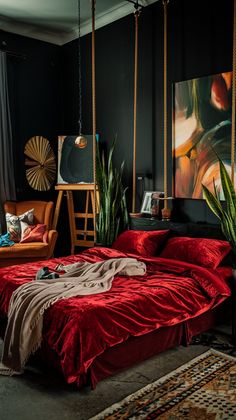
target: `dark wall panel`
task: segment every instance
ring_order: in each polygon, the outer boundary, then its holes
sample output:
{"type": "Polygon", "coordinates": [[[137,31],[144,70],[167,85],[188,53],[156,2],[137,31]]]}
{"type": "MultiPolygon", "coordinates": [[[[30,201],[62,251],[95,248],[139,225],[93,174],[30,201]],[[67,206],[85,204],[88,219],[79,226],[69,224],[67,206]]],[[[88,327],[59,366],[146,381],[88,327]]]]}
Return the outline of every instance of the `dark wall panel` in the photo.
{"type": "MultiPolygon", "coordinates": [[[[174,82],[199,77],[232,69],[233,9],[233,1],[229,0],[224,6],[219,2],[212,3],[201,0],[194,2],[187,0],[173,0],[168,3],[168,51],[167,68],[168,90],[168,190],[171,195],[173,178],[172,163],[172,92],[174,82]]],[[[130,198],[132,191],[133,97],[134,69],[134,17],[131,15],[96,31],[96,84],[97,130],[101,136],[101,141],[109,144],[117,133],[118,138],[116,156],[116,163],[126,159],[125,181],[129,187],[128,193],[130,198]]],[[[137,127],[137,174],[153,174],[153,181],[147,188],[163,190],[163,140],[164,136],[163,109],[163,3],[159,1],[148,7],[144,8],[139,19],[139,53],[137,127]]],[[[77,92],[77,74],[68,64],[76,65],[77,41],[63,47],[65,70],[65,102],[71,106],[65,108],[66,131],[71,132],[76,129],[78,106],[76,98],[77,92]]],[[[84,132],[92,132],[91,56],[91,34],[82,38],[83,114],[84,132]]],[[[177,219],[216,221],[206,207],[204,200],[176,200],[174,214],[177,219]]]]}
{"type": "MultiPolygon", "coordinates": [[[[169,163],[169,189],[171,190],[172,173],[171,169],[172,155],[171,157],[172,137],[172,123],[171,119],[173,98],[172,99],[173,85],[175,82],[232,70],[233,27],[233,0],[227,1],[223,7],[222,3],[214,2],[214,6],[209,2],[202,0],[195,2],[190,2],[186,0],[169,1],[168,10],[168,103],[168,111],[169,119],[168,123],[169,163]]],[[[182,200],[175,201],[175,215],[178,220],[187,219],[193,221],[217,222],[217,220],[207,206],[204,200],[182,200]]],[[[157,179],[162,177],[162,173],[157,170],[156,175],[157,179]]]]}
{"type": "Polygon", "coordinates": [[[25,176],[24,153],[24,148],[25,144],[29,138],[36,135],[40,135],[46,137],[50,142],[56,154],[57,152],[57,134],[61,132],[62,97],[60,55],[60,47],[28,38],[7,33],[0,32],[0,44],[6,42],[6,49],[19,54],[25,55],[25,59],[15,57],[8,54],[9,83],[13,132],[16,175],[17,195],[18,199],[45,198],[49,199],[54,196],[54,188],[45,193],[33,190],[28,184],[25,176]]]}
{"type": "MultiPolygon", "coordinates": [[[[96,43],[96,103],[97,131],[100,136],[101,142],[109,146],[117,135],[115,162],[118,166],[125,159],[125,167],[124,174],[126,183],[129,187],[129,197],[131,195],[133,147],[134,65],[134,17],[132,15],[97,30],[95,35],[96,43]]],[[[152,173],[153,149],[153,104],[154,100],[153,83],[153,32],[152,11],[148,7],[141,14],[139,20],[139,60],[138,83],[137,132],[137,167],[139,173],[152,173]]],[[[81,43],[82,57],[81,61],[82,67],[82,88],[83,92],[82,99],[83,105],[82,120],[85,133],[92,133],[92,103],[91,80],[91,34],[82,38],[81,43]]],[[[65,110],[66,132],[73,132],[76,128],[78,106],[75,99],[78,86],[77,75],[65,64],[65,102],[75,103],[73,108],[77,110],[76,114],[70,107],[65,110]],[[73,85],[76,91],[72,98],[73,85]]],[[[72,61],[76,66],[76,51],[78,51],[78,42],[74,41],[63,47],[64,64],[72,61]]]]}

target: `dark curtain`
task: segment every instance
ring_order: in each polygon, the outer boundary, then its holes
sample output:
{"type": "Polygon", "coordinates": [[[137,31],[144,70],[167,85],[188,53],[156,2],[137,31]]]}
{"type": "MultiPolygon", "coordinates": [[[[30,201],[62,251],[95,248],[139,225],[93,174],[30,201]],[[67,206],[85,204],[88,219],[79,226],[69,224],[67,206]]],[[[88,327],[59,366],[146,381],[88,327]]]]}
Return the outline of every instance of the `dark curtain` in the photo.
{"type": "Polygon", "coordinates": [[[5,52],[0,52],[0,221],[2,233],[6,229],[5,218],[3,207],[4,201],[9,200],[16,200],[16,192],[14,171],[13,154],[13,146],[11,122],[8,88],[7,67],[7,57],[5,52]]]}

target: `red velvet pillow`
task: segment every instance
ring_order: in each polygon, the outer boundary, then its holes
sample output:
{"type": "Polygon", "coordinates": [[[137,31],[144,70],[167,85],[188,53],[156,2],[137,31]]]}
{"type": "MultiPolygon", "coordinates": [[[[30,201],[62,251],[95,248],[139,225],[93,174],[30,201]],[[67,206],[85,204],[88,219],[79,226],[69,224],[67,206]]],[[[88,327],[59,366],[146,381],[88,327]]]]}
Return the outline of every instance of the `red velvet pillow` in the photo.
{"type": "Polygon", "coordinates": [[[24,230],[22,230],[22,237],[20,243],[38,242],[42,242],[46,243],[47,241],[47,237],[48,233],[46,229],[47,228],[45,224],[39,224],[35,225],[30,225],[24,226],[24,230]]]}
{"type": "Polygon", "coordinates": [[[156,255],[161,246],[164,242],[168,235],[169,230],[148,231],[132,230],[127,230],[120,234],[117,238],[112,245],[112,248],[127,253],[132,253],[148,257],[156,255]]]}
{"type": "Polygon", "coordinates": [[[173,237],[168,240],[164,249],[159,256],[163,258],[168,258],[176,260],[181,260],[190,263],[209,268],[216,268],[221,262],[231,249],[230,245],[227,241],[215,239],[201,238],[179,237],[173,237]]]}

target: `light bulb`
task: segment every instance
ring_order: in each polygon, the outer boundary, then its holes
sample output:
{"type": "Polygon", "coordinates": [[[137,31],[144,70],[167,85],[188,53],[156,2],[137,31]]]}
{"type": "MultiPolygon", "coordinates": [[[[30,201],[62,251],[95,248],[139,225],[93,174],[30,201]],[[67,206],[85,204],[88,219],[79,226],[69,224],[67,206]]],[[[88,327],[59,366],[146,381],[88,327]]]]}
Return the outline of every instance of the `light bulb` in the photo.
{"type": "Polygon", "coordinates": [[[81,133],[77,138],[76,136],[75,143],[75,147],[83,149],[84,148],[87,146],[87,140],[81,133]]]}

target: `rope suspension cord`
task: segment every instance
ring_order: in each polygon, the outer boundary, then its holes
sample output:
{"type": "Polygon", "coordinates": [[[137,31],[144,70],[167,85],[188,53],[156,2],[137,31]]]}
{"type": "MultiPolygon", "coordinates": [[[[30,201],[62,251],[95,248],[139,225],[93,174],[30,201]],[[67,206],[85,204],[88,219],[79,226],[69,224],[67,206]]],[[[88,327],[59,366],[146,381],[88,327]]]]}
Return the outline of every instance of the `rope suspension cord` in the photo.
{"type": "Polygon", "coordinates": [[[233,16],[234,14],[233,27],[233,62],[232,83],[232,123],[231,142],[231,179],[234,186],[235,158],[235,129],[236,107],[236,0],[234,0],[234,11],[233,16]]]}
{"type": "Polygon", "coordinates": [[[133,132],[133,185],[132,206],[132,213],[136,213],[136,158],[137,152],[136,154],[137,148],[137,91],[138,69],[138,21],[140,13],[138,6],[135,6],[136,9],[134,13],[135,23],[135,43],[134,64],[134,111],[133,132]]]}
{"type": "Polygon", "coordinates": [[[97,200],[96,173],[96,148],[97,150],[96,143],[96,96],[95,73],[95,6],[96,0],[91,0],[92,6],[92,119],[93,141],[93,169],[94,191],[94,241],[96,244],[96,225],[97,205],[97,200]]]}
{"type": "Polygon", "coordinates": [[[79,80],[79,118],[78,122],[79,128],[79,135],[81,135],[82,129],[82,84],[81,65],[81,31],[80,27],[81,17],[80,0],[78,0],[78,56],[79,80]]]}
{"type": "Polygon", "coordinates": [[[81,61],[81,31],[80,26],[81,23],[80,0],[78,0],[77,5],[78,26],[78,91],[79,103],[78,101],[79,115],[78,119],[79,135],[76,137],[75,142],[75,147],[80,147],[87,144],[87,140],[86,139],[82,134],[82,82],[81,61]]]}
{"type": "Polygon", "coordinates": [[[167,195],[168,197],[168,190],[167,181],[168,177],[167,168],[167,5],[169,2],[169,0],[162,0],[162,1],[164,8],[164,46],[163,44],[164,50],[164,65],[163,69],[164,73],[164,81],[163,79],[164,87],[164,103],[163,101],[164,108],[163,113],[164,111],[164,210],[167,210],[168,206],[167,195]]]}

